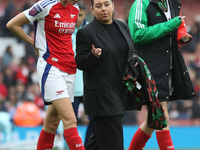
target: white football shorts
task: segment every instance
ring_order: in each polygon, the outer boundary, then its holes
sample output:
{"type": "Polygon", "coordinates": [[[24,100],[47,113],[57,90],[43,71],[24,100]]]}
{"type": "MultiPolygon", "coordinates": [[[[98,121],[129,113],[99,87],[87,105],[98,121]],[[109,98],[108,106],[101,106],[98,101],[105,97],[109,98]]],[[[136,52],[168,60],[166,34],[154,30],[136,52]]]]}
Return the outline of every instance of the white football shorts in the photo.
{"type": "Polygon", "coordinates": [[[51,102],[58,99],[67,97],[70,98],[71,102],[75,101],[74,100],[74,96],[75,78],[75,74],[70,74],[63,71],[53,66],[48,63],[41,57],[39,57],[37,64],[37,71],[38,79],[40,87],[45,105],[47,105],[51,104],[51,102]]]}

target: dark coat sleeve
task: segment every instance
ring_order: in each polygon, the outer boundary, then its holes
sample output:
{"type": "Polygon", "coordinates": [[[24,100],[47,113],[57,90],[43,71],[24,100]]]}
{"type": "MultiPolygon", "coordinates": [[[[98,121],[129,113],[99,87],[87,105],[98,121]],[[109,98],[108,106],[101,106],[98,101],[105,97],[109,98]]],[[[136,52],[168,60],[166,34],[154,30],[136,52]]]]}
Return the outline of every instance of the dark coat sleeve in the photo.
{"type": "Polygon", "coordinates": [[[78,69],[83,70],[87,70],[91,68],[95,63],[97,60],[93,55],[91,51],[91,47],[92,43],[88,43],[88,40],[85,39],[87,39],[83,33],[81,29],[77,32],[76,41],[76,50],[77,56],[76,54],[75,61],[76,59],[78,69]]]}

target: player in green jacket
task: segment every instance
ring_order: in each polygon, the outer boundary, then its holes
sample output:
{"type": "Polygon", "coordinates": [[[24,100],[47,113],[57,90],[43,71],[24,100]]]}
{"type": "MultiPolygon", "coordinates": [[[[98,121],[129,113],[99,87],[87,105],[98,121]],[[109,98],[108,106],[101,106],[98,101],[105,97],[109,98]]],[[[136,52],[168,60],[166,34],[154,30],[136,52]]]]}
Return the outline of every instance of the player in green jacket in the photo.
{"type": "MultiPolygon", "coordinates": [[[[189,99],[195,96],[195,94],[189,75],[188,71],[186,67],[181,53],[179,49],[178,44],[184,44],[192,40],[192,37],[187,33],[186,28],[184,22],[185,16],[180,16],[180,12],[181,4],[179,0],[135,0],[131,8],[128,20],[128,23],[133,41],[138,55],[143,58],[147,65],[152,75],[156,82],[156,86],[158,91],[158,98],[164,110],[165,114],[168,124],[168,126],[161,131],[157,130],[156,132],[156,136],[160,150],[174,150],[174,147],[171,138],[169,130],[169,116],[168,112],[167,103],[169,101],[180,99],[189,99]]],[[[147,117],[144,122],[139,128],[134,135],[130,145],[129,150],[142,150],[146,143],[149,139],[154,131],[154,129],[147,127],[147,117]]]]}

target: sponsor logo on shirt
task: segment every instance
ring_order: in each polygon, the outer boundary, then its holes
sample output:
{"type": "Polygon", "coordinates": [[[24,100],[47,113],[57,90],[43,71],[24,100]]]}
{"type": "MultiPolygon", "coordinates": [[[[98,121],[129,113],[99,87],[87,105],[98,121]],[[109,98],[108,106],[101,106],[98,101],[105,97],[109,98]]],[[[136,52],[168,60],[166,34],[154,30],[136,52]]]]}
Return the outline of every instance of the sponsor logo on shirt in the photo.
{"type": "Polygon", "coordinates": [[[75,24],[74,22],[70,23],[65,22],[61,22],[56,20],[55,23],[55,27],[59,28],[59,29],[58,33],[62,33],[71,34],[74,32],[75,24]]]}
{"type": "Polygon", "coordinates": [[[29,12],[29,15],[34,17],[35,16],[42,11],[42,10],[38,4],[32,8],[29,12]]]}
{"type": "Polygon", "coordinates": [[[75,28],[75,23],[71,23],[63,22],[55,21],[55,27],[69,28],[75,28]]]}
{"type": "Polygon", "coordinates": [[[56,18],[61,18],[59,14],[58,13],[53,17],[56,18]]]}

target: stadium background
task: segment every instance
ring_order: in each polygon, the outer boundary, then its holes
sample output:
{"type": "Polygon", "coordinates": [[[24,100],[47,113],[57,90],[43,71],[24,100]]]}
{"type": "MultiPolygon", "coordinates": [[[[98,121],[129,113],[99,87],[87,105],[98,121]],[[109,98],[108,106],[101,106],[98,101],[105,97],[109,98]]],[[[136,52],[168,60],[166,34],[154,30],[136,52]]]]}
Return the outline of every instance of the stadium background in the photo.
{"type": "MultiPolygon", "coordinates": [[[[35,149],[38,136],[42,127],[42,120],[44,117],[46,108],[43,105],[37,82],[35,66],[37,58],[30,52],[34,52],[33,48],[17,38],[5,28],[5,24],[14,16],[23,10],[31,6],[31,5],[38,0],[0,0],[0,63],[1,61],[0,70],[0,150],[9,149],[14,149],[12,150],[21,149],[26,150],[31,149],[35,149]],[[34,119],[33,124],[27,124],[19,119],[20,120],[15,119],[17,110],[24,102],[30,102],[30,105],[35,104],[39,109],[33,111],[27,110],[29,114],[34,113],[35,115],[37,110],[40,112],[39,116],[36,116],[38,120],[34,119]],[[11,54],[8,58],[8,49],[11,49],[11,54]]],[[[186,16],[186,21],[188,32],[193,35],[194,40],[189,44],[181,47],[182,52],[196,91],[197,95],[194,99],[185,101],[179,100],[168,104],[171,121],[170,123],[171,127],[171,135],[176,149],[200,149],[200,75],[200,9],[200,0],[180,0],[182,4],[181,13],[186,16]]],[[[126,150],[132,137],[139,125],[143,122],[146,111],[145,105],[141,111],[131,111],[126,113],[123,119],[124,127],[124,146],[126,150]]],[[[115,7],[114,17],[126,22],[129,10],[134,0],[113,0],[115,7]]],[[[84,114],[83,106],[81,105],[79,109],[78,131],[84,141],[86,126],[88,122],[87,118],[84,114]]],[[[55,147],[61,149],[65,147],[62,135],[62,125],[58,131],[55,142],[55,147]]],[[[158,149],[158,147],[154,133],[144,149],[158,149]]],[[[92,14],[90,8],[90,0],[82,0],[87,3],[88,9],[88,14],[86,18],[87,22],[92,20],[92,14]]],[[[28,34],[32,35],[32,24],[23,27],[28,34]]],[[[32,118],[28,116],[30,120],[32,118]]]]}

